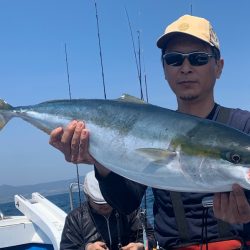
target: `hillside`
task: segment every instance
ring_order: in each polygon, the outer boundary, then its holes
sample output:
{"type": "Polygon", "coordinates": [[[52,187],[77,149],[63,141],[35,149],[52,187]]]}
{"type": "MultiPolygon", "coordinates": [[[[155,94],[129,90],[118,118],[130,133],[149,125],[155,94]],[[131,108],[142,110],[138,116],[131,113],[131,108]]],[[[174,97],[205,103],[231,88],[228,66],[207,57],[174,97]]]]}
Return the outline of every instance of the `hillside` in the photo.
{"type": "MultiPolygon", "coordinates": [[[[22,195],[25,197],[30,197],[31,193],[34,192],[38,192],[45,196],[47,196],[69,192],[69,187],[71,183],[76,182],[77,182],[77,179],[67,179],[69,180],[54,181],[56,182],[41,183],[33,185],[16,186],[8,185],[0,185],[0,203],[4,203],[11,202],[14,200],[14,195],[17,194],[22,195]]],[[[80,177],[80,180],[83,180],[83,177],[80,177]]]]}

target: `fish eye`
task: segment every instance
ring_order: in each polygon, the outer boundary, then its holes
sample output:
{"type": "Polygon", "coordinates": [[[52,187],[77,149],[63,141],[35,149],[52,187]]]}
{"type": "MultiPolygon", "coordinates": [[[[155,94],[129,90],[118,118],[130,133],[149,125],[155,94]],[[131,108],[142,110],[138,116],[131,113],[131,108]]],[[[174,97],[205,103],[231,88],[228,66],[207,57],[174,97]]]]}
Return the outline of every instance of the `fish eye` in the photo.
{"type": "Polygon", "coordinates": [[[236,164],[240,163],[241,159],[241,156],[239,154],[235,153],[228,153],[227,156],[227,160],[235,164],[236,164]]]}

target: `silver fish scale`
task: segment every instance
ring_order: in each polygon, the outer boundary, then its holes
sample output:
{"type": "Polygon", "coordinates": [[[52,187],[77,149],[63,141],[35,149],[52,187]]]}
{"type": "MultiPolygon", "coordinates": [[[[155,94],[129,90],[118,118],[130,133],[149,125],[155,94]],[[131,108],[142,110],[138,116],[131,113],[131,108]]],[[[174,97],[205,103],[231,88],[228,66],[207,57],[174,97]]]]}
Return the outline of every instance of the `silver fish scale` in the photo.
{"type": "Polygon", "coordinates": [[[47,133],[59,126],[66,126],[72,119],[84,120],[90,132],[90,140],[89,149],[94,158],[114,172],[139,183],[158,188],[176,191],[209,193],[213,192],[230,191],[233,183],[238,183],[245,188],[250,189],[250,136],[221,124],[152,105],[139,103],[130,97],[129,101],[109,100],[87,100],[83,99],[50,101],[35,105],[14,107],[0,100],[0,128],[4,127],[11,117],[15,116],[21,118],[47,133]],[[233,163],[233,159],[240,160],[238,163],[233,163]],[[232,154],[239,157],[233,158],[232,154]]]}

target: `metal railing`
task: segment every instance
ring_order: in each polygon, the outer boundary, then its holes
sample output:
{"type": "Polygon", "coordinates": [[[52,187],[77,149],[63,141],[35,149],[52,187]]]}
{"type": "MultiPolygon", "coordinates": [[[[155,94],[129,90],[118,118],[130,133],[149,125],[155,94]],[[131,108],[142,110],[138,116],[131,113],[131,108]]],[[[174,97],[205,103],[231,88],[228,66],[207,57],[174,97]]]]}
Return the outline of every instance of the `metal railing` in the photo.
{"type": "MultiPolygon", "coordinates": [[[[73,194],[74,190],[78,190],[74,192],[78,192],[79,188],[78,187],[78,183],[71,183],[69,187],[69,192],[70,206],[71,212],[74,208],[73,199],[73,194]]],[[[80,185],[80,190],[83,191],[83,186],[85,185],[81,184],[80,185]]]]}

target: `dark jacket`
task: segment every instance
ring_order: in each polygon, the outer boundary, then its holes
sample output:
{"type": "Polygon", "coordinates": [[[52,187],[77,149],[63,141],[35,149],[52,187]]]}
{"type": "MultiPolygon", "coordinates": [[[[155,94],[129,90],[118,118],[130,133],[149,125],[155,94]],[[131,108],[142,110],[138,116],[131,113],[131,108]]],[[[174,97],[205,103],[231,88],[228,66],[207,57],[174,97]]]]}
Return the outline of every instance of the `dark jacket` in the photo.
{"type": "MultiPolygon", "coordinates": [[[[131,242],[143,242],[143,233],[141,221],[139,215],[138,210],[134,211],[128,215],[123,215],[114,210],[111,214],[108,219],[101,215],[96,213],[89,205],[87,201],[80,207],[75,209],[67,215],[63,231],[60,245],[60,249],[85,249],[86,244],[98,241],[105,242],[109,249],[110,250],[118,250],[118,245],[120,242],[122,246],[124,246],[131,242]]],[[[151,250],[155,243],[153,229],[148,223],[146,229],[149,244],[151,250]]]]}
{"type": "MultiPolygon", "coordinates": [[[[123,212],[128,213],[139,206],[142,198],[147,187],[124,178],[114,173],[109,174],[107,178],[101,178],[96,171],[96,176],[99,181],[100,187],[105,199],[114,207],[123,212]],[[116,186],[116,189],[110,188],[116,186]],[[128,200],[131,202],[126,202],[128,200]]],[[[154,207],[153,209],[155,225],[155,236],[160,246],[166,249],[186,243],[181,240],[177,227],[175,216],[171,200],[169,191],[153,188],[154,200],[154,207]]],[[[206,196],[210,196],[213,194],[189,193],[181,193],[181,199],[183,204],[186,222],[187,222],[189,236],[192,243],[200,243],[201,241],[202,229],[204,221],[202,221],[204,209],[201,203],[202,199],[206,196]]],[[[246,133],[250,134],[250,112],[237,109],[231,111],[228,123],[229,126],[236,128],[246,133]]],[[[207,239],[209,241],[217,240],[221,237],[218,231],[218,220],[214,217],[212,208],[210,208],[206,217],[207,239]]],[[[224,237],[240,237],[246,241],[250,241],[250,223],[246,224],[230,225],[230,234],[224,237]]],[[[215,110],[213,110],[207,118],[210,119],[215,119],[215,110]]],[[[250,191],[246,191],[246,193],[250,201],[250,191]]],[[[216,111],[219,107],[217,104],[216,111]]]]}

